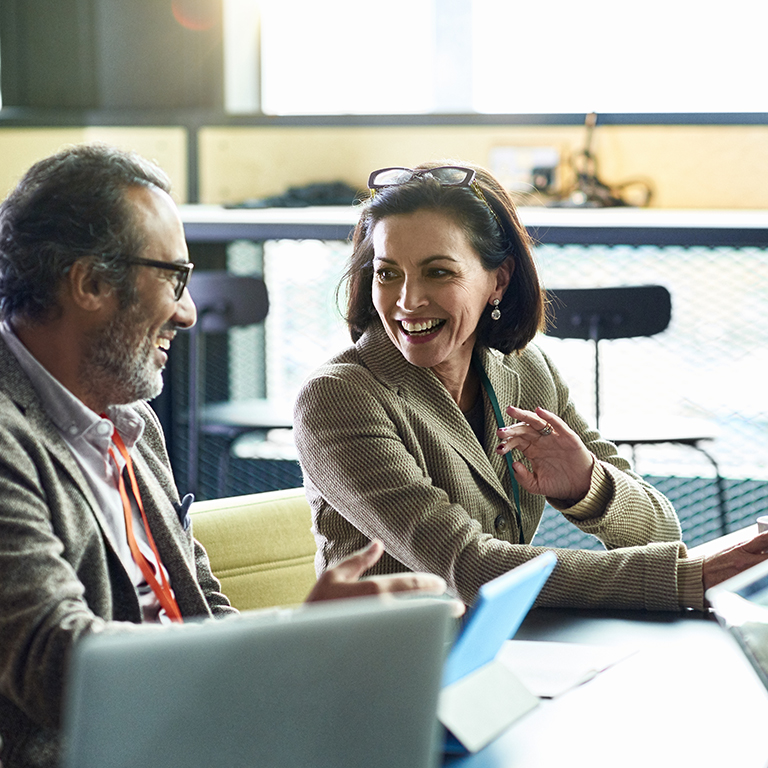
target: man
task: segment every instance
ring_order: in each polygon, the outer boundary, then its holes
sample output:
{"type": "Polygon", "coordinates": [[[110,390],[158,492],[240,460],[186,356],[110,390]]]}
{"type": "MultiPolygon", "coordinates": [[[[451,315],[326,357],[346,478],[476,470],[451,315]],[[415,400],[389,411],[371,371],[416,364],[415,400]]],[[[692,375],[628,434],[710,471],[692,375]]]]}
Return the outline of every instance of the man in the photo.
{"type": "MultiPolygon", "coordinates": [[[[90,632],[152,631],[164,621],[194,616],[225,616],[235,613],[211,572],[206,553],[185,528],[186,516],[174,485],[159,423],[146,402],[162,391],[162,371],[175,333],[194,324],[197,311],[185,287],[191,270],[181,221],[169,193],[169,181],[160,169],[136,155],[103,146],[77,146],[35,164],[0,207],[0,593],[0,762],[7,768],[53,766],[57,761],[62,692],[68,654],[79,637],[90,632]]],[[[358,578],[381,556],[382,544],[376,542],[320,578],[308,599],[315,600],[410,589],[442,592],[445,583],[435,577],[417,574],[363,582],[358,578]]]]}

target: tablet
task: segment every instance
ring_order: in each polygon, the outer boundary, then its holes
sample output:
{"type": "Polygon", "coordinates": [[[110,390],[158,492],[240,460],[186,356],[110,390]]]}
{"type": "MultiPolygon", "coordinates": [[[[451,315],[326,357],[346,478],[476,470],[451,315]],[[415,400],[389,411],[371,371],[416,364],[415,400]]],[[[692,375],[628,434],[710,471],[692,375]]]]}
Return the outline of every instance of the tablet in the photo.
{"type": "Polygon", "coordinates": [[[447,658],[443,674],[443,686],[447,686],[459,680],[493,660],[500,650],[504,642],[512,637],[524,619],[555,566],[557,559],[553,552],[548,551],[485,584],[479,589],[477,598],[467,613],[461,630],[447,658]]]}

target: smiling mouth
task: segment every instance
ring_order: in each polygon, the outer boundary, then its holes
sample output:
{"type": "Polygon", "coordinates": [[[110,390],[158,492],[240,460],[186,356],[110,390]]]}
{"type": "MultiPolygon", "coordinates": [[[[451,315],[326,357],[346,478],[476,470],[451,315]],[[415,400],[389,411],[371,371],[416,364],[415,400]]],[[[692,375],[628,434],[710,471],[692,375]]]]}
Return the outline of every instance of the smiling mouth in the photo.
{"type": "Polygon", "coordinates": [[[397,321],[402,331],[409,336],[426,336],[436,331],[446,323],[446,319],[434,319],[418,322],[410,322],[403,320],[397,321]]]}

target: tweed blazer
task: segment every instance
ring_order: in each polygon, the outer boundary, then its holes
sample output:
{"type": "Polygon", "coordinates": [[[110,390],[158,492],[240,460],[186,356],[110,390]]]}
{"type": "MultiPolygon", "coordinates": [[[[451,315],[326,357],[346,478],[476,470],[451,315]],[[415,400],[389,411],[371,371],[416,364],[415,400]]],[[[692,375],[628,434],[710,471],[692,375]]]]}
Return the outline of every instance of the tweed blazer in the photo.
{"type": "MultiPolygon", "coordinates": [[[[0,733],[3,743],[0,759],[6,768],[56,765],[65,661],[74,642],[84,633],[115,630],[150,631],[155,627],[137,626],[142,616],[136,592],[117,554],[111,534],[88,484],[70,450],[46,414],[32,384],[4,343],[0,338],[0,733]]],[[[177,513],[178,499],[159,423],[147,404],[135,406],[145,421],[145,432],[132,454],[146,515],[183,616],[209,616],[234,612],[211,572],[206,553],[182,524],[177,513]]]]}
{"type": "MultiPolygon", "coordinates": [[[[387,552],[371,572],[426,571],[443,576],[452,592],[469,604],[482,584],[544,551],[530,544],[539,524],[546,499],[521,491],[523,545],[520,541],[506,461],[495,453],[497,424],[488,397],[484,394],[485,450],[464,416],[433,371],[408,364],[377,322],[352,347],[325,364],[306,381],[295,404],[295,435],[318,548],[316,563],[318,574],[375,537],[382,539],[387,552]]],[[[477,350],[502,409],[509,405],[531,410],[538,405],[558,414],[573,428],[604,468],[611,493],[600,515],[587,520],[565,517],[603,542],[607,551],[555,550],[559,562],[540,596],[538,605],[662,609],[679,609],[678,578],[686,578],[696,596],[693,607],[702,608],[701,562],[688,560],[677,517],[668,499],[631,471],[627,462],[576,411],[566,386],[553,364],[533,343],[522,352],[505,355],[492,350],[477,350]]]]}

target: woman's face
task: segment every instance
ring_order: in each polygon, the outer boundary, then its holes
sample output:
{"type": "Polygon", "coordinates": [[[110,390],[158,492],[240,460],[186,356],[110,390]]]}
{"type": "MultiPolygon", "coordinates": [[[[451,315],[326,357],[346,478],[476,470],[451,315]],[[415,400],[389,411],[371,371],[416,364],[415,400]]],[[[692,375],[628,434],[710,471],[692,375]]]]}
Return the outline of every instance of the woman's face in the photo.
{"type": "Polygon", "coordinates": [[[442,381],[466,375],[476,337],[476,328],[484,308],[495,298],[501,298],[510,277],[506,264],[491,272],[484,268],[478,254],[471,246],[462,228],[444,213],[430,210],[421,210],[413,213],[393,215],[379,221],[373,229],[374,269],[372,292],[374,306],[391,340],[411,364],[433,369],[442,381]]]}

